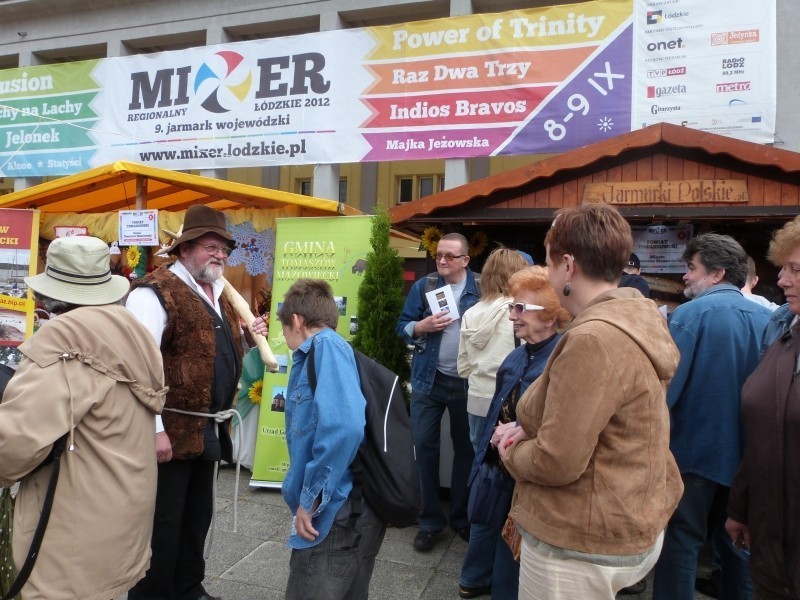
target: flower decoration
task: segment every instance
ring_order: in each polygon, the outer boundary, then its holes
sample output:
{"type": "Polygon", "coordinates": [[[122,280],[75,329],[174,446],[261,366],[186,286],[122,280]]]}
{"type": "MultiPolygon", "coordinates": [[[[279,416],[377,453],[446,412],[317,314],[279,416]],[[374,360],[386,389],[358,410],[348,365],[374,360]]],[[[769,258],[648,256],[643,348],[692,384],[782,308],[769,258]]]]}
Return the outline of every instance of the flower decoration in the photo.
{"type": "Polygon", "coordinates": [[[141,252],[138,246],[129,246],[126,251],[126,262],[130,269],[135,269],[138,265],[141,259],[141,252]]]}
{"type": "Polygon", "coordinates": [[[143,277],[146,273],[147,267],[147,261],[145,256],[140,247],[136,245],[128,246],[125,252],[125,266],[122,270],[125,275],[132,280],[143,277]]]}
{"type": "Polygon", "coordinates": [[[248,392],[248,396],[253,404],[260,404],[262,399],[263,379],[259,379],[253,383],[248,392]]]}
{"type": "Polygon", "coordinates": [[[444,236],[444,232],[439,228],[435,226],[430,226],[424,230],[421,240],[421,245],[420,249],[425,249],[431,257],[435,257],[436,252],[440,239],[444,236]]]}
{"type": "Polygon", "coordinates": [[[486,250],[488,243],[488,236],[482,231],[478,231],[473,234],[469,240],[469,246],[468,253],[470,257],[476,257],[481,255],[486,250]]]}
{"type": "Polygon", "coordinates": [[[245,222],[238,225],[227,224],[227,228],[236,242],[236,246],[228,259],[228,265],[232,267],[244,264],[246,268],[247,273],[253,276],[263,274],[267,275],[267,280],[271,280],[274,266],[275,242],[275,233],[273,229],[266,229],[257,233],[251,222],[245,222]]]}

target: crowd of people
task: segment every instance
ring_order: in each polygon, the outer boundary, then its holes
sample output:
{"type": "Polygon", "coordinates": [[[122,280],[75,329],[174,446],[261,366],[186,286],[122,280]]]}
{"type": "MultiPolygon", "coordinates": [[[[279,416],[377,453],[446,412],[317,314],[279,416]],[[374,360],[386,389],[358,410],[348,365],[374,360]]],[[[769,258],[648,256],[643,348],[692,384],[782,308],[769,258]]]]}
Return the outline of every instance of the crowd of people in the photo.
{"type": "MultiPolygon", "coordinates": [[[[693,600],[700,552],[708,544],[714,569],[713,593],[721,599],[800,600],[800,474],[792,458],[800,443],[800,332],[800,216],[774,233],[767,257],[777,268],[787,303],[778,308],[752,292],[757,280],[752,259],[732,237],[707,232],[688,241],[683,257],[686,301],[665,318],[649,296],[629,226],[617,210],[602,204],[559,209],[545,239],[546,265],[534,265],[530,255],[503,247],[493,250],[479,275],[471,270],[467,239],[455,232],[442,237],[435,252],[437,271],[414,282],[396,325],[397,335],[412,348],[410,414],[421,500],[414,550],[429,553],[448,526],[468,543],[457,583],[458,596],[558,600],[609,599],[641,589],[652,570],[654,600],[693,600]],[[440,499],[440,430],[446,409],[453,450],[448,508],[440,499]],[[428,292],[450,286],[459,316],[428,303],[428,292]]],[[[48,248],[45,272],[25,280],[52,319],[19,348],[23,358],[0,403],[0,484],[20,480],[14,524],[14,558],[19,568],[34,544],[55,466],[40,468],[63,440],[63,460],[45,543],[21,593],[24,600],[108,600],[126,591],[130,600],[216,600],[205,589],[204,547],[213,518],[216,465],[232,459],[228,426],[246,341],[239,317],[222,292],[225,260],[234,245],[221,212],[198,205],[188,210],[183,228],[166,251],[176,259],[133,284],[110,273],[108,245],[90,236],[56,239],[48,248]]],[[[364,438],[366,405],[352,348],[336,330],[339,313],[329,284],[304,278],[292,284],[276,314],[293,358],[284,407],[290,464],[281,490],[292,515],[287,599],[367,599],[370,581],[387,526],[354,491],[352,463],[364,438]]],[[[250,327],[256,335],[266,335],[267,325],[260,317],[250,327]]]]}
{"type": "MultiPolygon", "coordinates": [[[[449,525],[469,540],[457,587],[462,598],[601,599],[643,590],[645,575],[654,570],[654,600],[694,599],[702,547],[710,546],[714,573],[711,593],[718,598],[800,598],[798,471],[791,460],[800,408],[795,379],[800,369],[800,349],[792,332],[800,309],[800,217],[775,233],[767,258],[780,269],[779,282],[788,302],[780,308],[751,291],[758,281],[753,260],[732,237],[708,232],[691,240],[684,251],[686,302],[665,319],[649,296],[627,222],[612,207],[588,205],[559,211],[545,239],[547,269],[525,266],[509,277],[500,266],[508,267],[508,249],[496,249],[486,262],[480,282],[492,276],[490,290],[476,288],[477,275],[470,271],[466,240],[452,233],[436,256],[439,285],[448,284],[466,311],[460,319],[459,383],[441,352],[453,351],[456,321],[424,303],[425,277],[413,287],[397,325],[399,335],[415,347],[412,369],[426,377],[412,399],[411,412],[435,409],[435,428],[414,421],[415,442],[424,445],[426,466],[419,471],[424,493],[421,516],[429,512],[438,479],[425,477],[439,466],[438,420],[453,405],[467,413],[458,428],[451,427],[454,447],[464,449],[468,430],[475,459],[467,483],[469,529],[463,529],[464,488],[454,489],[449,525]],[[497,309],[507,302],[515,337],[526,342],[515,349],[497,309]],[[505,524],[492,517],[499,502],[507,516],[505,524]]],[[[421,520],[414,548],[429,551],[448,522],[441,513],[437,520],[421,520]]],[[[463,486],[461,467],[452,482],[463,486]]]]}

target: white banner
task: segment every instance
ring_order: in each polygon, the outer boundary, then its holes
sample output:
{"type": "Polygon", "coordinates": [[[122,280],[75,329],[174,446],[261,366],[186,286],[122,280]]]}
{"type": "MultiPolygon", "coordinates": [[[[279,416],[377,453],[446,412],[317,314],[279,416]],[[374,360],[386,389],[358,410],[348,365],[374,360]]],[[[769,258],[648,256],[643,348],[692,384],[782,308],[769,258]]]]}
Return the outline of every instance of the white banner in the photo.
{"type": "Polygon", "coordinates": [[[19,177],[66,175],[122,159],[177,170],[511,155],[564,152],[661,121],[665,121],[761,143],[774,141],[776,93],[775,0],[594,0],[586,2],[368,28],[342,30],[166,52],[0,71],[0,176],[19,177]]]}
{"type": "Polygon", "coordinates": [[[637,58],[634,70],[633,130],[661,121],[761,143],[774,142],[776,94],[776,3],[747,0],[636,0],[634,54],[637,58]]]}

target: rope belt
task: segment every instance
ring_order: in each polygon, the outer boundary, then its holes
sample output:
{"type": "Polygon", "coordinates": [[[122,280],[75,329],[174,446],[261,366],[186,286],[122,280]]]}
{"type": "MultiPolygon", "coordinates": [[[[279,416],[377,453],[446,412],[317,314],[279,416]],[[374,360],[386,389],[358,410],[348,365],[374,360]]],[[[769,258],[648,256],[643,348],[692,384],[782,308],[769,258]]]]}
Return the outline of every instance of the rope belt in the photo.
{"type": "MultiPolygon", "coordinates": [[[[230,420],[235,416],[238,420],[238,426],[236,430],[237,451],[234,457],[235,465],[235,478],[233,512],[233,533],[238,533],[238,498],[240,467],[240,455],[242,444],[242,418],[239,412],[234,409],[230,409],[213,413],[196,412],[166,407],[163,410],[181,414],[212,419],[217,423],[222,423],[230,420]]],[[[217,490],[219,461],[214,461],[214,485],[212,489],[212,517],[210,533],[204,554],[204,558],[209,559],[215,533],[217,490]]],[[[219,435],[218,429],[215,428],[215,434],[219,435]]]]}

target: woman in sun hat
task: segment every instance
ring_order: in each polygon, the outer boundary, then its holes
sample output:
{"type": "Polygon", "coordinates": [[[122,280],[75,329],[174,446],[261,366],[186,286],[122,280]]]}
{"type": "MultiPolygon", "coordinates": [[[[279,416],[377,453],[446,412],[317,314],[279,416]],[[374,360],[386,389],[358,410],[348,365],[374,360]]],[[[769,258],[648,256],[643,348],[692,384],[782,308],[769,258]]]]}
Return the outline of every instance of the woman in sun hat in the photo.
{"type": "Polygon", "coordinates": [[[54,239],[48,248],[45,272],[24,279],[53,318],[19,348],[23,359],[6,389],[0,407],[0,479],[21,481],[15,509],[13,543],[15,563],[19,569],[28,552],[41,513],[43,493],[48,484],[51,466],[32,472],[49,454],[55,442],[66,434],[66,444],[46,534],[34,567],[21,595],[26,600],[107,600],[125,592],[144,576],[150,561],[150,540],[156,489],[156,469],[154,415],[162,410],[166,392],[161,355],[152,336],[120,302],[129,289],[127,279],[111,274],[108,245],[97,237],[79,236],[54,239]]]}

